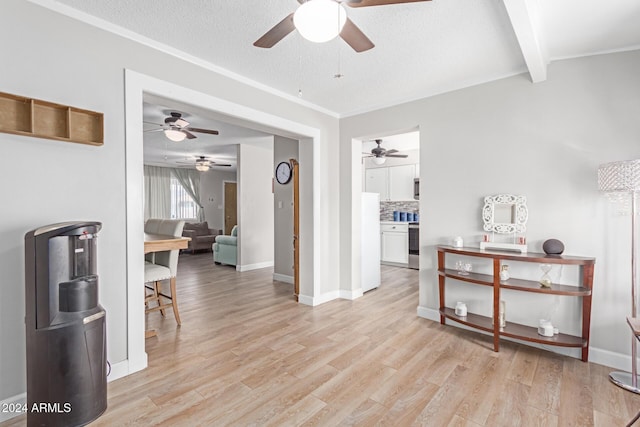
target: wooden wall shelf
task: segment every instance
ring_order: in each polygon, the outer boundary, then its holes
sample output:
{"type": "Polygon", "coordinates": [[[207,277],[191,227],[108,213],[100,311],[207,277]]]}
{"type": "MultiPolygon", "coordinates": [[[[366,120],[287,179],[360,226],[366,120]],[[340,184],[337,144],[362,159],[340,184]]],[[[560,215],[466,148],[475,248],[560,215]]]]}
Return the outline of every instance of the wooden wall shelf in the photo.
{"type": "Polygon", "coordinates": [[[509,337],[529,342],[565,347],[582,348],[582,361],[588,361],[592,291],[595,259],[591,258],[564,256],[553,256],[535,253],[521,254],[482,250],[474,248],[455,248],[447,246],[438,246],[438,264],[440,311],[441,324],[445,324],[445,319],[449,319],[476,329],[492,333],[494,338],[494,351],[499,351],[499,337],[509,337]],[[505,328],[500,328],[498,322],[492,323],[492,318],[471,313],[463,317],[457,316],[454,309],[445,306],[445,282],[447,278],[493,288],[493,317],[498,318],[501,289],[507,289],[525,292],[576,297],[582,298],[582,332],[580,337],[566,334],[558,334],[551,337],[545,337],[537,334],[537,328],[507,321],[505,328]],[[566,285],[552,284],[551,288],[543,288],[535,281],[512,278],[501,282],[499,276],[501,263],[506,260],[536,263],[574,265],[581,268],[581,283],[574,285],[566,285]],[[473,273],[462,275],[456,270],[445,268],[445,254],[454,254],[472,257],[489,258],[493,263],[493,275],[473,273]]]}
{"type": "Polygon", "coordinates": [[[35,99],[0,92],[0,132],[35,137],[100,146],[104,144],[104,119],[102,113],[95,112],[35,99]]]}

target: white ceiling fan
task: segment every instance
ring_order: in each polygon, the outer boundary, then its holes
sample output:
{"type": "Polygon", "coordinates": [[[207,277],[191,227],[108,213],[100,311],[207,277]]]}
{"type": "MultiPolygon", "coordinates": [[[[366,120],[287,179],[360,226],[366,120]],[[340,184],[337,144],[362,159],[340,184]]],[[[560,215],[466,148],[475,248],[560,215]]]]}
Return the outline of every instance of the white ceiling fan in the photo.
{"type": "Polygon", "coordinates": [[[372,149],[370,153],[362,153],[364,154],[363,158],[372,158],[373,163],[380,165],[385,163],[387,157],[403,158],[407,158],[409,156],[405,154],[396,154],[399,150],[394,149],[387,150],[381,146],[382,139],[375,139],[377,146],[372,149]]]}
{"type": "Polygon", "coordinates": [[[182,113],[171,111],[169,117],[164,118],[164,124],[153,123],[151,122],[144,122],[147,123],[159,126],[161,128],[144,131],[147,132],[154,132],[163,131],[166,137],[171,140],[177,142],[183,141],[185,139],[194,139],[198,137],[192,132],[218,135],[219,131],[215,130],[192,127],[189,122],[182,118],[182,113]]]}
{"type": "Polygon", "coordinates": [[[348,18],[346,10],[343,5],[353,8],[420,2],[429,0],[297,0],[300,4],[295,12],[291,13],[254,42],[254,46],[264,48],[270,48],[296,29],[307,40],[318,43],[326,42],[339,36],[357,52],[367,51],[375,46],[367,36],[348,18]]]}
{"type": "Polygon", "coordinates": [[[181,165],[185,165],[182,167],[195,167],[196,170],[203,172],[208,171],[212,167],[216,166],[225,167],[229,167],[233,165],[226,163],[215,162],[208,157],[202,155],[200,156],[195,156],[195,160],[191,160],[188,162],[175,162],[181,165]]]}

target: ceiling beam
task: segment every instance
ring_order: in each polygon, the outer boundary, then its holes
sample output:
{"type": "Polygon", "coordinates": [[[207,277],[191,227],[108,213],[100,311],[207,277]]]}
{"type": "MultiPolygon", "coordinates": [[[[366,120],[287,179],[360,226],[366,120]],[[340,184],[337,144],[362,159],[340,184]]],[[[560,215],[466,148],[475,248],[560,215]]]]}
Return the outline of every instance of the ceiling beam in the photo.
{"type": "Polygon", "coordinates": [[[539,25],[537,0],[503,0],[505,6],[517,38],[532,81],[534,83],[546,80],[547,76],[547,66],[548,62],[546,53],[541,38],[541,29],[539,25]]]}

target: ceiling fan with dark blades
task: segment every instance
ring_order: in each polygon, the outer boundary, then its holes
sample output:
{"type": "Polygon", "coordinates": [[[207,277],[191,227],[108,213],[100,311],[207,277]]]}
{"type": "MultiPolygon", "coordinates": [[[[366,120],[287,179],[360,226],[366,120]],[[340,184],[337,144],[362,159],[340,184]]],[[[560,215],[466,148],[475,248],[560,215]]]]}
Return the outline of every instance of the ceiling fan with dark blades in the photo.
{"type": "Polygon", "coordinates": [[[182,167],[195,167],[199,171],[205,171],[209,170],[212,166],[221,167],[228,167],[232,166],[232,164],[215,162],[206,156],[196,156],[195,160],[191,160],[187,162],[183,162],[177,161],[176,163],[180,165],[185,165],[182,167]]]}
{"type": "Polygon", "coordinates": [[[220,133],[216,130],[192,127],[189,122],[183,119],[181,113],[177,112],[170,112],[170,116],[164,119],[164,124],[145,122],[146,123],[162,126],[158,129],[148,130],[144,132],[152,132],[163,131],[170,140],[178,142],[187,139],[194,139],[198,137],[192,132],[216,135],[220,133]]]}
{"type": "Polygon", "coordinates": [[[387,150],[381,146],[382,139],[375,139],[377,146],[372,149],[370,153],[364,153],[363,159],[364,158],[372,157],[376,159],[383,159],[389,157],[402,158],[406,158],[409,156],[405,154],[394,154],[399,152],[395,149],[387,150]]]}
{"type": "MultiPolygon", "coordinates": [[[[263,48],[270,48],[296,29],[307,39],[318,42],[328,41],[338,35],[357,52],[367,51],[375,46],[371,41],[347,16],[343,4],[353,8],[419,2],[432,0],[297,0],[301,4],[296,11],[290,14],[268,31],[252,45],[263,48]],[[315,40],[306,35],[302,25],[304,10],[309,9],[312,3],[319,7],[321,3],[336,10],[330,16],[328,25],[334,29],[340,28],[336,35],[331,28],[327,39],[315,40]]],[[[312,15],[310,19],[314,20],[318,19],[318,11],[307,12],[312,15]]]]}

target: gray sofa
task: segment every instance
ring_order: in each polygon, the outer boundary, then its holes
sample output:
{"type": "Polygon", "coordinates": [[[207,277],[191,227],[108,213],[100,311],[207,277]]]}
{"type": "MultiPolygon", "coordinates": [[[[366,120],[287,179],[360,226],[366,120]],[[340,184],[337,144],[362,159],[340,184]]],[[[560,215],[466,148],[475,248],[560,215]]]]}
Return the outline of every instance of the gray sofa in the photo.
{"type": "Polygon", "coordinates": [[[199,223],[185,223],[182,236],[191,238],[191,240],[188,244],[188,250],[193,253],[198,250],[212,250],[212,245],[215,241],[216,236],[222,234],[222,230],[218,230],[209,228],[207,221],[199,223]]]}

